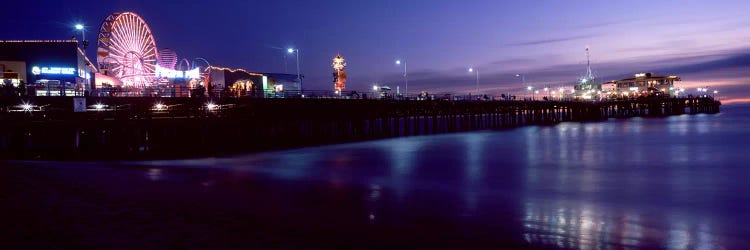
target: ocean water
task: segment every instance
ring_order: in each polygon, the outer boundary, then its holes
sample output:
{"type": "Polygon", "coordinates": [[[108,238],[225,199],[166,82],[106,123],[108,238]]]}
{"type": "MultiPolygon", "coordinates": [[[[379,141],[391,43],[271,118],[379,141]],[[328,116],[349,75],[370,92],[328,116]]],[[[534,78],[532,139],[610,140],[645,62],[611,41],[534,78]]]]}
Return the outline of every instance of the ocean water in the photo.
{"type": "Polygon", "coordinates": [[[1,244],[33,248],[180,249],[267,248],[280,249],[381,248],[518,248],[609,249],[614,248],[739,249],[750,245],[750,105],[722,106],[722,113],[650,118],[613,119],[604,122],[564,123],[553,126],[532,126],[505,130],[411,137],[215,158],[136,162],[0,162],[0,210],[6,230],[11,229],[1,244]]]}

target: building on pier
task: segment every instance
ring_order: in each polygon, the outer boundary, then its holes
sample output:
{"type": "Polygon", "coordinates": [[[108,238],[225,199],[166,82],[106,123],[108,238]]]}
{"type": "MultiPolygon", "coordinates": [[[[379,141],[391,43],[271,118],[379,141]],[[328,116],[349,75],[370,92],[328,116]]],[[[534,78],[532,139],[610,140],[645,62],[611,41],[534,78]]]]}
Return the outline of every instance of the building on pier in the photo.
{"type": "Polygon", "coordinates": [[[242,69],[232,69],[212,66],[207,69],[208,73],[208,79],[207,80],[210,84],[212,91],[217,92],[222,92],[226,95],[241,97],[242,96],[249,96],[261,98],[273,98],[296,97],[301,95],[301,86],[297,74],[264,73],[252,72],[242,69]]]}
{"type": "Polygon", "coordinates": [[[19,90],[13,95],[50,96],[82,96],[91,91],[97,70],[79,47],[79,40],[0,40],[0,67],[2,73],[1,85],[7,83],[19,90]]]}
{"type": "Polygon", "coordinates": [[[681,81],[680,77],[672,75],[656,75],[652,73],[637,73],[633,77],[609,82],[613,85],[613,92],[610,92],[610,97],[616,98],[620,98],[653,96],[672,97],[676,96],[679,91],[674,85],[675,81],[681,81]]]}

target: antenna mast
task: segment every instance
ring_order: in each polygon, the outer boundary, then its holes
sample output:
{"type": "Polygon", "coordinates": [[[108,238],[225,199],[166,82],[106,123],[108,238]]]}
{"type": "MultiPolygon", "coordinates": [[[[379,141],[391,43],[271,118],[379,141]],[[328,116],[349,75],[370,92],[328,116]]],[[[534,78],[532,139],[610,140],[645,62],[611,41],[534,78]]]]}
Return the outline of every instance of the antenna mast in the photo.
{"type": "Polygon", "coordinates": [[[590,60],[590,55],[589,46],[586,46],[585,52],[586,50],[587,64],[587,73],[586,78],[588,78],[590,80],[594,78],[593,75],[593,73],[591,69],[590,60]]]}

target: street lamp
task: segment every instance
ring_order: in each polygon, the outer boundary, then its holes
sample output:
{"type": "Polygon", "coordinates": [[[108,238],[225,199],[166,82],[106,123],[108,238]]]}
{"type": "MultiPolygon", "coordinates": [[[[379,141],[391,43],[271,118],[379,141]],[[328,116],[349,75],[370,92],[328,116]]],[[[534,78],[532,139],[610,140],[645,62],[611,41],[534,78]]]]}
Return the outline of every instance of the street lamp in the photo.
{"type": "Polygon", "coordinates": [[[470,72],[475,72],[476,74],[476,90],[475,90],[477,94],[479,94],[479,90],[478,92],[479,86],[479,69],[475,69],[471,67],[467,70],[470,72]]]}
{"type": "MultiPolygon", "coordinates": [[[[515,77],[520,77],[522,81],[522,85],[526,85],[525,82],[525,75],[523,74],[516,74],[515,77]]],[[[509,92],[508,95],[510,95],[509,92]]],[[[529,87],[531,87],[530,85],[529,87]]],[[[530,89],[529,90],[530,92],[530,89]]]]}
{"type": "Polygon", "coordinates": [[[81,24],[76,24],[75,27],[76,30],[80,30],[82,35],[82,46],[85,51],[85,48],[86,50],[87,44],[85,37],[85,32],[84,28],[86,28],[81,24]]]}
{"type": "Polygon", "coordinates": [[[533,86],[527,86],[527,90],[531,93],[532,93],[532,101],[534,98],[533,86]]]}
{"type": "Polygon", "coordinates": [[[299,57],[300,53],[299,49],[289,48],[287,49],[287,53],[292,54],[292,53],[296,54],[296,58],[297,74],[297,79],[300,85],[300,92],[302,93],[303,88],[302,87],[302,81],[300,73],[300,62],[299,57]]]}
{"type": "Polygon", "coordinates": [[[399,65],[403,64],[404,68],[404,72],[403,74],[405,81],[405,86],[404,97],[405,95],[408,99],[408,82],[407,67],[406,60],[400,60],[396,60],[394,64],[399,65]]]}

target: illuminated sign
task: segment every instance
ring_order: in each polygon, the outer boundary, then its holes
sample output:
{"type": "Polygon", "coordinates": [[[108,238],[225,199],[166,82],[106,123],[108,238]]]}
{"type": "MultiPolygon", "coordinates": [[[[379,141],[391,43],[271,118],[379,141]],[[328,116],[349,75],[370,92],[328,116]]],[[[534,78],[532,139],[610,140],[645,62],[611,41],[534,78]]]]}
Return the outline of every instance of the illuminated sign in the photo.
{"type": "Polygon", "coordinates": [[[630,87],[629,90],[634,91],[638,91],[638,87],[630,87]]]}
{"type": "Polygon", "coordinates": [[[196,68],[189,71],[185,71],[185,78],[200,78],[200,75],[199,68],[196,68]]]}
{"type": "Polygon", "coordinates": [[[640,77],[644,77],[647,75],[644,73],[637,73],[639,74],[635,74],[636,79],[637,78],[640,77]]]}
{"type": "Polygon", "coordinates": [[[181,71],[164,68],[163,68],[158,65],[156,65],[155,75],[158,77],[171,78],[188,78],[193,79],[200,78],[200,73],[199,68],[197,68],[187,71],[181,71]]]}
{"type": "Polygon", "coordinates": [[[32,74],[37,75],[43,74],[48,75],[75,75],[76,73],[76,69],[74,68],[51,67],[39,67],[36,66],[32,67],[32,74]]]}

